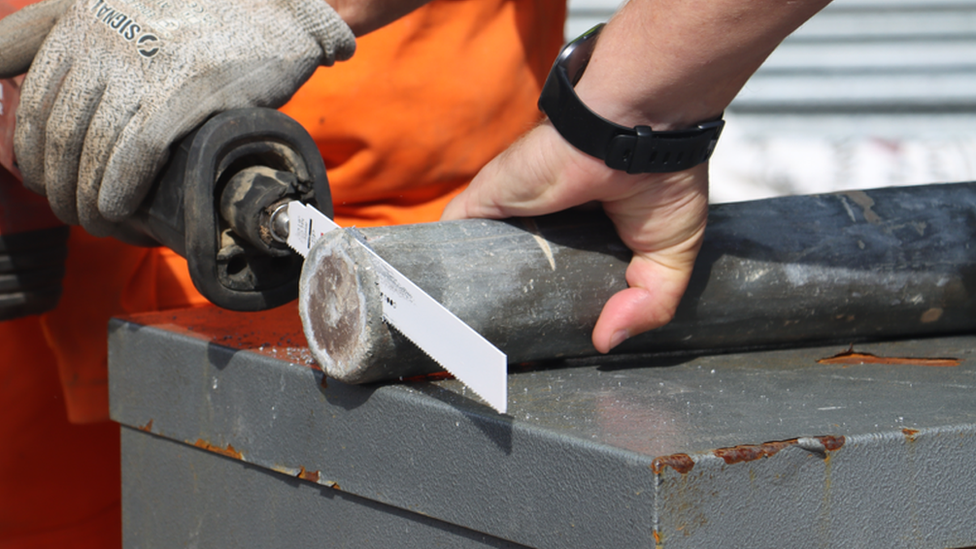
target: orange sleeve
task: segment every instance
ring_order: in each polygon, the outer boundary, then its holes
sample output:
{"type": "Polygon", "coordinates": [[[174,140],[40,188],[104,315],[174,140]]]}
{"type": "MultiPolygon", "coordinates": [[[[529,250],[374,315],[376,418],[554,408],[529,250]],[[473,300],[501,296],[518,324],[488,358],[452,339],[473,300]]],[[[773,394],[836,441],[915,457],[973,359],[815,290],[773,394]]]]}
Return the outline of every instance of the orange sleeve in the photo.
{"type": "Polygon", "coordinates": [[[0,418],[0,547],[11,549],[50,547],[68,547],[80,549],[121,547],[119,426],[105,421],[94,425],[69,424],[61,383],[54,365],[54,358],[46,344],[39,317],[30,316],[0,323],[0,346],[3,350],[0,365],[0,399],[4,406],[0,418]]]}
{"type": "Polygon", "coordinates": [[[41,326],[55,358],[63,389],[69,419],[77,424],[108,420],[107,327],[109,317],[130,313],[205,305],[207,301],[195,289],[189,277],[185,261],[170,250],[162,248],[140,248],[126,245],[112,239],[92,237],[79,227],[72,227],[61,301],[56,309],[41,316],[41,326]]]}

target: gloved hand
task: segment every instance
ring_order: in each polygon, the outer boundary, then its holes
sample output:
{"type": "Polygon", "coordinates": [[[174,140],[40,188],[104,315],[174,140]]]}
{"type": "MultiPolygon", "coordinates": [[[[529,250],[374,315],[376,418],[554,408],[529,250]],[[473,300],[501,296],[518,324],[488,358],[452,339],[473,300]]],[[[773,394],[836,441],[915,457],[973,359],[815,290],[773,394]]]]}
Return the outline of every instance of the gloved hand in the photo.
{"type": "MultiPolygon", "coordinates": [[[[253,106],[277,107],[285,103],[319,66],[350,58],[355,48],[354,34],[324,0],[46,0],[33,9],[49,17],[51,3],[67,6],[34,58],[22,88],[15,137],[15,152],[26,186],[47,196],[55,213],[66,223],[83,225],[90,233],[104,237],[116,231],[115,225],[136,211],[168,154],[168,146],[218,111],[253,106]]],[[[30,18],[27,8],[0,21],[0,51],[7,51],[7,42],[30,18]]],[[[0,59],[0,75],[9,74],[18,60],[0,59]]]]}

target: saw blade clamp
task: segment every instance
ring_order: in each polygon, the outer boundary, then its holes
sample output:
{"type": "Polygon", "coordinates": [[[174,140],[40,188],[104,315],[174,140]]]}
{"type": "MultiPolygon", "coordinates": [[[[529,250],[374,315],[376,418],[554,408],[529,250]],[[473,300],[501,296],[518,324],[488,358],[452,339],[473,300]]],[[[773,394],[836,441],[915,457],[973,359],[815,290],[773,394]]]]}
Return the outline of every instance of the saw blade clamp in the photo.
{"type": "Polygon", "coordinates": [[[289,250],[285,243],[287,220],[280,217],[281,205],[295,200],[315,206],[328,216],[332,216],[332,201],[325,167],[316,143],[299,123],[279,111],[262,107],[229,111],[216,115],[173,147],[170,160],[137,214],[126,223],[129,243],[167,246],[186,258],[194,285],[211,302],[223,308],[241,311],[259,311],[279,306],[298,298],[298,285],[303,259],[289,250]]]}

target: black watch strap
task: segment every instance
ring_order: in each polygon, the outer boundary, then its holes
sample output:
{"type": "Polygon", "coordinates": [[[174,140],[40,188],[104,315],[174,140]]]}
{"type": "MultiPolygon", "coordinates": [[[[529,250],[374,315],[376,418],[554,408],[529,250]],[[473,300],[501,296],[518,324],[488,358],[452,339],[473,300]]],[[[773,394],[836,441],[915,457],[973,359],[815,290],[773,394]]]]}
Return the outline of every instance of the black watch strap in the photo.
{"type": "Polygon", "coordinates": [[[592,156],[604,160],[607,166],[630,173],[662,173],[682,171],[703,163],[710,158],[724,125],[722,118],[701,123],[691,128],[673,131],[653,131],[648,125],[631,128],[614,123],[596,114],[584,105],[573,88],[583,74],[603,25],[601,23],[564,47],[553,66],[544,85],[539,101],[539,108],[546,114],[557,131],[574,147],[592,156]]]}

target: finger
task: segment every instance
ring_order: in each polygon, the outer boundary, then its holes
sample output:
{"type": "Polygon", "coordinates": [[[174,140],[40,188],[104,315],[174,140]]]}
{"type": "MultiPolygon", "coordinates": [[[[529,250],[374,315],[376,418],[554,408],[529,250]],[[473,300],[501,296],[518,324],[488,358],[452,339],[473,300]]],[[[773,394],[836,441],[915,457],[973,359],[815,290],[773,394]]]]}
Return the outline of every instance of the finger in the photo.
{"type": "Polygon", "coordinates": [[[122,131],[139,110],[140,91],[137,86],[126,93],[113,93],[112,88],[116,83],[112,81],[104,92],[102,98],[93,115],[84,142],[78,172],[77,203],[79,222],[87,231],[96,236],[109,236],[114,230],[115,224],[106,219],[98,210],[98,199],[107,165],[122,131]]]}
{"type": "Polygon", "coordinates": [[[316,40],[322,49],[322,53],[319,63],[325,66],[331,66],[336,61],[348,60],[355,52],[356,46],[354,33],[337,14],[327,2],[294,2],[290,4],[300,23],[316,40]]]}
{"type": "Polygon", "coordinates": [[[690,266],[677,269],[665,266],[651,259],[641,256],[635,255],[627,271],[627,279],[630,287],[615,294],[606,303],[594,328],[592,339],[595,348],[602,353],[606,353],[627,339],[644,332],[663,326],[671,321],[689,281],[691,272],[690,266]]]}
{"type": "MultiPolygon", "coordinates": [[[[115,141],[97,184],[87,187],[84,207],[94,216],[94,212],[111,222],[120,222],[134,213],[141,205],[156,176],[163,167],[169,155],[170,146],[202,123],[214,113],[236,108],[283,104],[295,91],[287,79],[281,79],[283,61],[278,60],[249,65],[243,74],[240,66],[232,65],[218,67],[179,86],[177,93],[167,95],[167,90],[153,90],[154,100],[146,103],[126,121],[120,132],[115,135],[115,141]],[[242,90],[237,96],[213,91],[226,89],[242,90]],[[89,201],[94,195],[88,193],[97,189],[97,198],[94,204],[89,201]]],[[[294,67],[296,75],[302,71],[309,77],[315,69],[314,64],[301,62],[294,67]]]]}
{"type": "Polygon", "coordinates": [[[162,168],[168,158],[169,147],[177,140],[204,121],[210,109],[205,109],[200,112],[181,117],[170,117],[142,110],[133,117],[122,131],[107,162],[98,195],[97,207],[100,214],[111,221],[120,222],[134,213],[142,203],[157,174],[162,168]]]}
{"type": "Polygon", "coordinates": [[[48,34],[62,14],[70,7],[74,0],[46,0],[30,5],[0,20],[0,79],[14,77],[27,71],[48,34]]]}
{"type": "Polygon", "coordinates": [[[70,224],[79,224],[78,207],[78,175],[83,146],[90,122],[103,94],[104,87],[101,83],[92,81],[91,74],[96,71],[79,70],[77,68],[68,74],[63,83],[61,92],[55,101],[46,125],[44,176],[48,199],[54,213],[63,221],[70,224]]]}
{"type": "Polygon", "coordinates": [[[447,205],[441,220],[468,218],[497,218],[540,215],[562,210],[597,200],[606,179],[607,168],[599,161],[575,150],[563,140],[552,126],[544,123],[535,128],[484,167],[467,188],[447,205]]]}
{"type": "Polygon", "coordinates": [[[627,283],[630,287],[613,295],[604,306],[593,330],[593,345],[600,353],[606,353],[629,338],[664,325],[671,321],[691,278],[691,272],[702,239],[697,235],[688,248],[678,253],[677,257],[670,257],[668,253],[654,254],[665,258],[635,254],[627,269],[627,283]]]}
{"type": "Polygon", "coordinates": [[[14,140],[14,150],[25,186],[40,194],[46,194],[44,182],[44,169],[46,126],[52,107],[60,91],[62,82],[72,67],[71,57],[68,51],[70,44],[50,40],[43,47],[30,72],[23,82],[16,114],[16,124],[14,140]]]}
{"type": "Polygon", "coordinates": [[[477,195],[481,189],[474,181],[469,186],[456,196],[447,204],[440,217],[440,221],[449,221],[473,218],[500,219],[505,217],[502,213],[502,209],[495,206],[490,200],[483,199],[477,195]]]}

